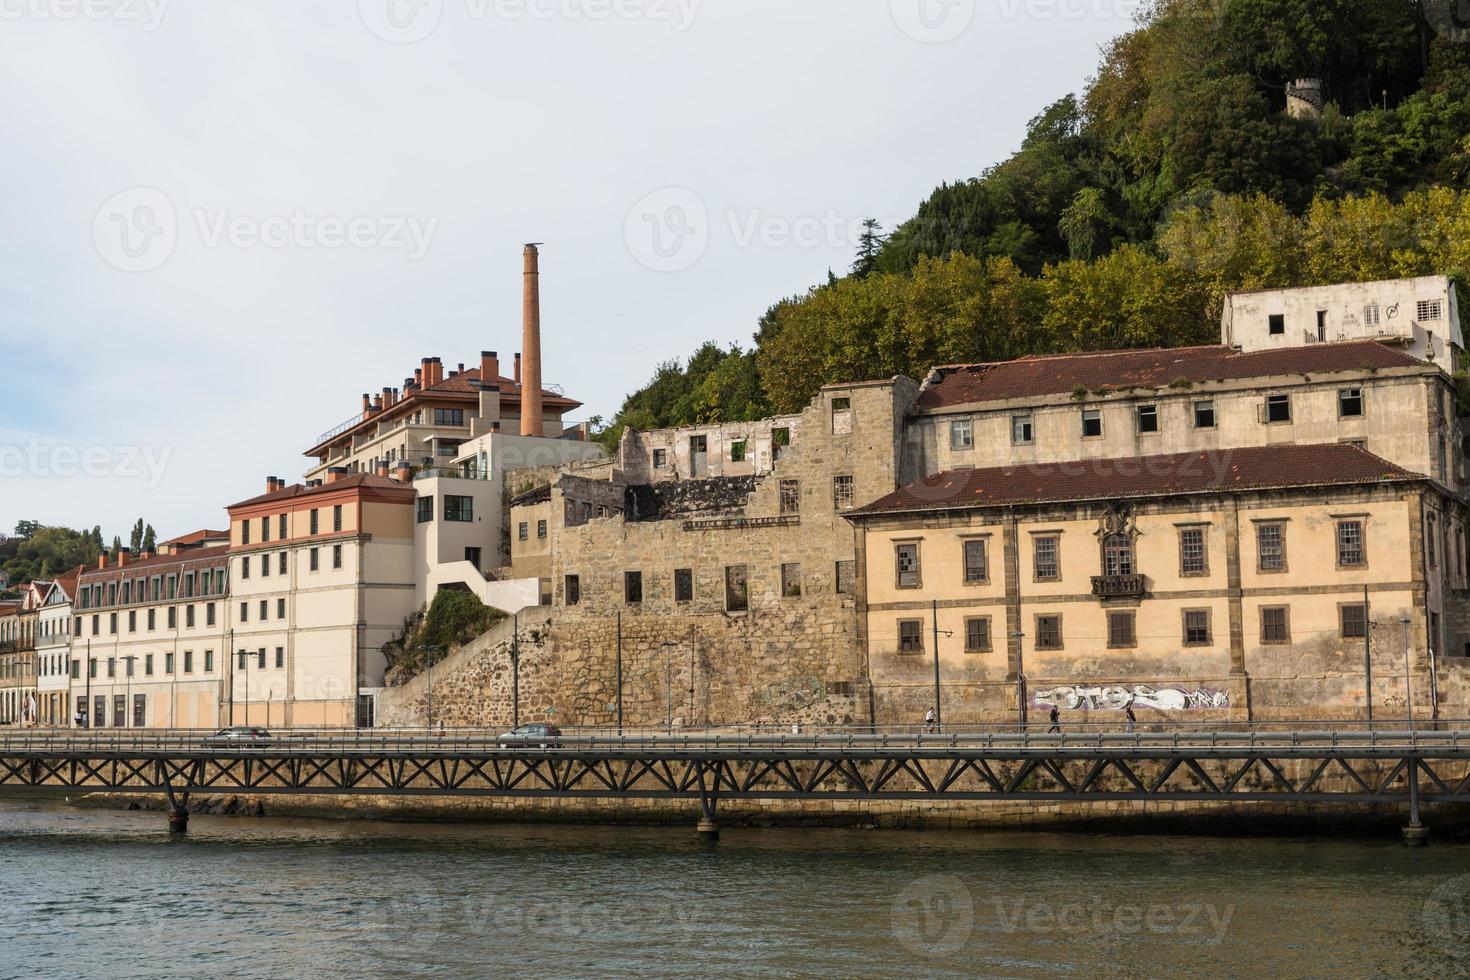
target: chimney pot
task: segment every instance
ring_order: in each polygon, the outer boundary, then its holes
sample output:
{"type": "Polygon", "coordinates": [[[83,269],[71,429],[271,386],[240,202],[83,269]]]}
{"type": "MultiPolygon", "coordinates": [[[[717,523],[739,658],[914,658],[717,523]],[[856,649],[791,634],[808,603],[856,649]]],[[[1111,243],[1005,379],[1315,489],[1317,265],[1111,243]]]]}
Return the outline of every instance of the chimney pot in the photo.
{"type": "Polygon", "coordinates": [[[481,383],[482,387],[497,385],[499,375],[498,353],[493,351],[481,351],[481,383]]]}
{"type": "Polygon", "coordinates": [[[416,368],[414,372],[413,384],[416,389],[422,389],[424,377],[424,373],[422,368],[416,368]]]}
{"type": "Polygon", "coordinates": [[[107,555],[104,553],[99,555],[97,568],[100,570],[107,568],[107,555]]]}

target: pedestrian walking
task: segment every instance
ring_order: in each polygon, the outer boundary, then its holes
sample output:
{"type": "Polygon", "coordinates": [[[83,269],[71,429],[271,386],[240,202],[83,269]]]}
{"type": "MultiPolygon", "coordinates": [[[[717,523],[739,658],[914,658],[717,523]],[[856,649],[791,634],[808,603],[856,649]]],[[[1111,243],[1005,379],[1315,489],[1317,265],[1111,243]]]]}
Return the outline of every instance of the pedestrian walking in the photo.
{"type": "Polygon", "coordinates": [[[934,733],[936,730],[936,715],[935,710],[931,707],[926,713],[924,720],[924,729],[925,733],[934,733]]]}
{"type": "Polygon", "coordinates": [[[1136,727],[1136,717],[1130,705],[1126,710],[1126,716],[1127,724],[1126,729],[1127,733],[1131,734],[1135,733],[1136,727]]]}
{"type": "Polygon", "coordinates": [[[1051,708],[1049,717],[1050,721],[1050,727],[1047,732],[1061,734],[1059,711],[1058,706],[1054,705],[1051,708]]]}

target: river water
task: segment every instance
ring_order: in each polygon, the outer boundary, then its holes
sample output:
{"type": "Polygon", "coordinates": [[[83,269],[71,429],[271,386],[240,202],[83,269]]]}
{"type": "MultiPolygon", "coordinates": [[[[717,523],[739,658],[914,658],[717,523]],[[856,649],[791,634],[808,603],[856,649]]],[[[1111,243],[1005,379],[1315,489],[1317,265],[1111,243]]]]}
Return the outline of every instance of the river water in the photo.
{"type": "Polygon", "coordinates": [[[1470,970],[1470,845],[1442,842],[1414,851],[1393,840],[1255,839],[886,831],[727,829],[717,846],[701,845],[690,828],[455,826],[194,816],[186,837],[169,836],[161,813],[76,810],[54,802],[0,802],[0,977],[587,976],[948,976],[1073,977],[1466,975],[1470,970]]]}

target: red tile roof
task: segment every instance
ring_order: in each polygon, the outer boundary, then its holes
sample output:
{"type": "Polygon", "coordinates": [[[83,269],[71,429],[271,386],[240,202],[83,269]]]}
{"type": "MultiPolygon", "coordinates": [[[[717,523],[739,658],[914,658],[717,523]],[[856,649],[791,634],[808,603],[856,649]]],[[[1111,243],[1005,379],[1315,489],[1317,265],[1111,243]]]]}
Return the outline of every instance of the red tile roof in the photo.
{"type": "Polygon", "coordinates": [[[164,541],[159,543],[159,547],[175,545],[194,545],[204,540],[213,538],[228,539],[230,531],[226,530],[218,530],[203,529],[164,541]]]}
{"type": "Polygon", "coordinates": [[[411,496],[414,492],[411,484],[403,483],[393,479],[366,473],[357,473],[339,477],[335,482],[325,483],[318,487],[308,487],[302,484],[296,484],[230,505],[227,510],[314,495],[326,494],[356,488],[366,488],[382,490],[405,491],[411,496]]]}
{"type": "Polygon", "coordinates": [[[858,517],[898,513],[976,509],[985,507],[1315,487],[1356,486],[1426,479],[1349,444],[1280,446],[1127,458],[952,471],[924,478],[849,514],[858,517]]]}
{"type": "Polygon", "coordinates": [[[83,570],[80,578],[87,580],[109,577],[127,578],[132,576],[135,569],[155,570],[165,566],[180,566],[210,563],[224,564],[228,557],[229,548],[226,544],[206,548],[194,549],[175,555],[159,555],[146,559],[131,559],[124,565],[113,563],[104,568],[88,568],[83,570]]]}
{"type": "Polygon", "coordinates": [[[1163,388],[1180,379],[1195,383],[1262,377],[1427,366],[1410,356],[1373,341],[1350,341],[1244,353],[1223,345],[1025,357],[1014,361],[938,367],[930,377],[917,402],[920,409],[935,409],[996,400],[1064,394],[1082,388],[1091,392],[1131,388],[1163,388]]]}

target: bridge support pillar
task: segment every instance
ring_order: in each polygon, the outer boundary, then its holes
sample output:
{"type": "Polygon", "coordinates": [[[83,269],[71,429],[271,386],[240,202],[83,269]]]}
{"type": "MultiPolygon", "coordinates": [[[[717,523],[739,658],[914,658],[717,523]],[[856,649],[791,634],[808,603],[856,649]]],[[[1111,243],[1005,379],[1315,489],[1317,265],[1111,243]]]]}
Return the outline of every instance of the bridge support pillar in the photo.
{"type": "Polygon", "coordinates": [[[720,827],[717,821],[709,817],[703,817],[698,821],[697,830],[700,840],[706,842],[717,842],[720,835],[720,827]]]}
{"type": "Polygon", "coordinates": [[[169,809],[168,816],[168,827],[170,832],[179,834],[186,833],[188,828],[189,812],[187,808],[182,806],[174,806],[169,809]]]}
{"type": "Polygon", "coordinates": [[[1419,765],[1417,759],[1410,759],[1408,764],[1409,816],[1409,824],[1402,829],[1402,838],[1406,846],[1423,846],[1429,842],[1429,829],[1422,824],[1420,819],[1419,802],[1418,771],[1419,765]]]}

